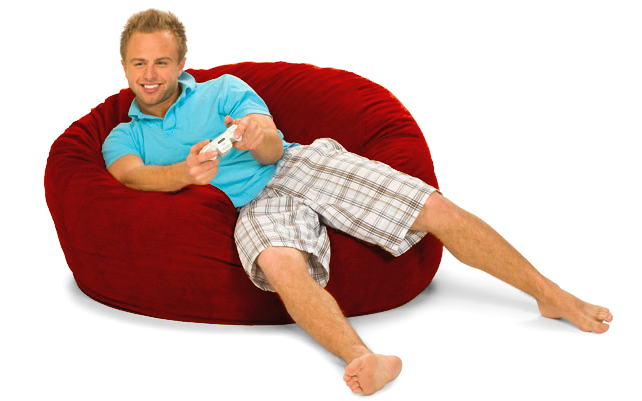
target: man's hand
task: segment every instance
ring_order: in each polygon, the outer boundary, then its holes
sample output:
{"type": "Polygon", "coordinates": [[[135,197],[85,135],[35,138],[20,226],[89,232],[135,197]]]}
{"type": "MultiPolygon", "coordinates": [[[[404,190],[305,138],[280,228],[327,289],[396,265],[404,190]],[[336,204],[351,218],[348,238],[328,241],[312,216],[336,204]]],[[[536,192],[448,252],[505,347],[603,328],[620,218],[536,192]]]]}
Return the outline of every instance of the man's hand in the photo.
{"type": "Polygon", "coordinates": [[[238,126],[234,135],[236,139],[242,138],[240,142],[235,142],[233,146],[238,150],[247,151],[252,151],[258,149],[263,142],[265,137],[265,132],[256,121],[247,116],[243,117],[244,118],[234,120],[231,116],[226,116],[224,120],[226,127],[228,127],[232,124],[236,124],[238,126]]]}
{"type": "Polygon", "coordinates": [[[242,118],[234,120],[231,116],[226,116],[224,120],[225,125],[235,124],[238,126],[234,134],[236,139],[243,138],[233,144],[234,148],[243,151],[250,151],[255,160],[264,165],[274,164],[280,160],[283,155],[283,151],[282,140],[274,123],[269,115],[257,114],[250,114],[242,118]]]}
{"type": "Polygon", "coordinates": [[[185,161],[185,175],[187,182],[191,184],[204,185],[208,184],[217,175],[219,164],[219,158],[212,160],[207,160],[217,156],[217,151],[206,152],[199,155],[199,152],[210,142],[209,138],[191,147],[190,152],[185,161]]]}

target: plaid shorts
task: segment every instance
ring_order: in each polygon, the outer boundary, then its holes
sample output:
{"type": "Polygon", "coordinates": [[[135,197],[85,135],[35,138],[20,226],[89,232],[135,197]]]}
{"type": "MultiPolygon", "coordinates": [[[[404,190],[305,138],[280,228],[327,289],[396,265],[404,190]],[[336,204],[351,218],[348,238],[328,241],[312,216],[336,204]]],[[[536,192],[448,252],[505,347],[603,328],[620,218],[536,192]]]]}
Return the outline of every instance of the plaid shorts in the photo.
{"type": "Polygon", "coordinates": [[[348,152],[334,140],[325,138],[316,140],[312,145],[300,145],[289,148],[280,163],[274,176],[263,191],[251,202],[241,208],[235,231],[235,240],[242,265],[253,283],[263,290],[274,291],[256,261],[262,251],[270,247],[291,247],[310,254],[308,261],[309,273],[322,287],[329,281],[330,242],[326,230],[327,225],[366,242],[377,245],[396,256],[402,254],[422,239],[426,232],[411,231],[411,227],[430,194],[437,189],[420,180],[395,170],[389,166],[348,152]]]}

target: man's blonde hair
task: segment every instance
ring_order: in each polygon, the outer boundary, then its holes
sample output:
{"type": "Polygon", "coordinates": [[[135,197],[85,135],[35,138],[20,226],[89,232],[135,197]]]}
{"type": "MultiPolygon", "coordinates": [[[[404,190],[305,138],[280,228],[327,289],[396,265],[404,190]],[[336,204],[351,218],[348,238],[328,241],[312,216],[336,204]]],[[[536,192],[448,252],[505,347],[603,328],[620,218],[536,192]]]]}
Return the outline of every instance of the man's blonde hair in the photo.
{"type": "Polygon", "coordinates": [[[182,61],[187,52],[187,40],[184,27],[176,15],[170,12],[165,12],[154,9],[149,9],[137,13],[131,16],[127,22],[121,35],[120,50],[122,60],[126,62],[126,53],[129,40],[134,32],[147,33],[151,33],[161,31],[170,31],[176,39],[178,44],[178,62],[182,61]]]}

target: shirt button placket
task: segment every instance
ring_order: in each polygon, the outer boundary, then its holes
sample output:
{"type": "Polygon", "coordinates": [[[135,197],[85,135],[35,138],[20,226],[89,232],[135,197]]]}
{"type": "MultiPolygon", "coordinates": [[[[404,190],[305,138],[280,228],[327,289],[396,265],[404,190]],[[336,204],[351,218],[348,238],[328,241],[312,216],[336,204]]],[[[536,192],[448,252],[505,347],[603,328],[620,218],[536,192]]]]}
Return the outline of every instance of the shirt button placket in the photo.
{"type": "Polygon", "coordinates": [[[173,109],[169,110],[165,117],[163,121],[163,132],[168,136],[173,135],[175,131],[176,123],[176,116],[173,109]]]}

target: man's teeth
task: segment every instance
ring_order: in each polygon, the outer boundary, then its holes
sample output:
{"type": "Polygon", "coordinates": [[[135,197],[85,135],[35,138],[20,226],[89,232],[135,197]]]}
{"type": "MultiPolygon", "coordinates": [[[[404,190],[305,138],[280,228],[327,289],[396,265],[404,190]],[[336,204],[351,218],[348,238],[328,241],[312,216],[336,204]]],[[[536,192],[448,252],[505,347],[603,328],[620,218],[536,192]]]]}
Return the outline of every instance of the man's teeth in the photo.
{"type": "Polygon", "coordinates": [[[156,84],[152,85],[142,85],[147,89],[153,89],[159,86],[159,84],[156,84]]]}

